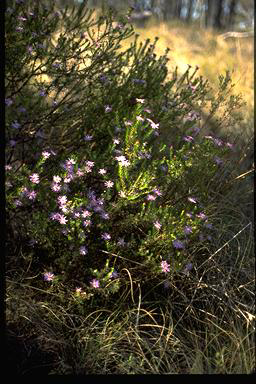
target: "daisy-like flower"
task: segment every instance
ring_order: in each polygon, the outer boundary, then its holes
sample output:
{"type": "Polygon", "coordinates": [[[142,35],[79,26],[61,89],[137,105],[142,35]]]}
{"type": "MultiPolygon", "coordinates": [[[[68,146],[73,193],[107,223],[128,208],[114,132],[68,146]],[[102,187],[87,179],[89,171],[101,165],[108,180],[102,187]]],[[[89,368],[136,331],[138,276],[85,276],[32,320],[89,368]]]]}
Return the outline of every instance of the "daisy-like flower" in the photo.
{"type": "Polygon", "coordinates": [[[170,265],[166,262],[168,261],[163,261],[162,260],[161,265],[162,272],[166,273],[170,271],[170,265]]]}
{"type": "Polygon", "coordinates": [[[144,104],[145,103],[145,99],[136,98],[136,101],[139,103],[144,104]]]}
{"type": "Polygon", "coordinates": [[[64,196],[59,196],[58,199],[57,198],[59,204],[61,205],[65,205],[67,202],[67,198],[64,194],[64,196]]]}
{"type": "Polygon", "coordinates": [[[88,135],[88,134],[84,136],[84,140],[86,141],[90,141],[94,138],[93,137],[92,135],[88,135]]]}
{"type": "Polygon", "coordinates": [[[38,184],[40,182],[39,177],[40,176],[36,173],[35,173],[31,175],[30,174],[29,178],[32,183],[38,184]]]}
{"type": "Polygon", "coordinates": [[[61,188],[61,186],[57,183],[52,183],[51,186],[51,190],[54,192],[59,192],[61,188]]]}
{"type": "Polygon", "coordinates": [[[95,279],[93,279],[90,283],[90,285],[94,288],[99,288],[100,287],[99,280],[95,279]]]}
{"type": "Polygon", "coordinates": [[[90,217],[92,213],[90,211],[86,210],[84,210],[83,212],[82,210],[81,216],[84,218],[90,217]]]}
{"type": "Polygon", "coordinates": [[[47,151],[43,151],[45,152],[42,152],[42,155],[44,159],[46,159],[50,157],[51,155],[51,153],[47,151]]]}
{"type": "Polygon", "coordinates": [[[80,170],[82,169],[78,169],[76,173],[77,176],[80,177],[84,176],[84,172],[82,171],[80,170]]]}
{"type": "Polygon", "coordinates": [[[125,243],[124,238],[119,238],[117,244],[117,245],[121,246],[125,246],[126,245],[126,241],[125,243]]]}
{"type": "Polygon", "coordinates": [[[67,222],[67,220],[65,216],[60,214],[58,220],[60,224],[65,225],[67,222]]]}
{"type": "Polygon", "coordinates": [[[185,247],[185,245],[179,240],[177,239],[172,242],[174,247],[174,248],[179,249],[184,249],[185,247]]]}
{"type": "Polygon", "coordinates": [[[106,240],[106,241],[111,239],[111,238],[110,234],[109,234],[105,232],[106,233],[104,233],[101,235],[102,239],[106,240]]]}
{"type": "Polygon", "coordinates": [[[86,161],[86,165],[91,168],[93,167],[95,163],[91,161],[86,161]]]}
{"type": "Polygon", "coordinates": [[[192,229],[191,226],[185,226],[184,231],[185,234],[189,234],[192,233],[192,229]]]}
{"type": "Polygon", "coordinates": [[[118,139],[113,139],[113,143],[117,145],[120,144],[120,140],[118,139]]]}
{"type": "Polygon", "coordinates": [[[143,123],[144,119],[142,116],[138,115],[137,117],[136,115],[136,120],[138,121],[142,121],[143,123]]]}
{"type": "Polygon", "coordinates": [[[160,230],[162,226],[160,222],[158,221],[156,221],[153,223],[155,228],[158,230],[160,230]]]}
{"type": "Polygon", "coordinates": [[[36,191],[31,191],[27,193],[27,198],[28,196],[29,200],[35,200],[37,193],[36,191]]]}
{"type": "Polygon", "coordinates": [[[88,252],[87,248],[85,246],[81,246],[79,250],[79,253],[82,255],[86,255],[88,252]]]}
{"type": "Polygon", "coordinates": [[[156,196],[155,196],[151,194],[149,194],[148,196],[147,194],[147,199],[148,201],[152,201],[156,200],[156,196]]]}
{"type": "Polygon", "coordinates": [[[12,169],[12,166],[10,165],[5,165],[5,170],[7,171],[12,169]]]}
{"type": "Polygon", "coordinates": [[[108,220],[109,218],[109,214],[105,212],[102,212],[100,215],[101,218],[105,220],[108,220]]]}
{"type": "Polygon", "coordinates": [[[183,139],[184,141],[189,142],[193,142],[194,140],[195,139],[191,136],[184,136],[183,139]]]}
{"type": "Polygon", "coordinates": [[[43,274],[43,279],[46,281],[52,281],[55,277],[55,275],[54,274],[50,272],[47,272],[43,274]]]}
{"type": "Polygon", "coordinates": [[[53,181],[54,183],[58,183],[61,182],[61,178],[58,176],[53,176],[53,181]]]}
{"type": "Polygon", "coordinates": [[[105,181],[104,184],[108,189],[113,187],[114,183],[112,181],[108,180],[109,181],[105,181]]]}
{"type": "Polygon", "coordinates": [[[200,214],[196,214],[196,217],[201,218],[199,219],[206,220],[207,218],[207,216],[202,212],[198,213],[200,214]]]}
{"type": "Polygon", "coordinates": [[[122,164],[120,165],[126,166],[130,165],[130,162],[125,158],[126,157],[122,155],[120,156],[115,157],[116,160],[120,163],[122,164]]]}
{"type": "Polygon", "coordinates": [[[15,206],[17,207],[18,206],[22,206],[23,205],[21,201],[18,199],[17,198],[14,202],[15,206]]]}
{"type": "Polygon", "coordinates": [[[189,201],[195,204],[197,203],[197,199],[194,197],[188,197],[188,201],[189,201]]]}
{"type": "Polygon", "coordinates": [[[146,118],[146,119],[150,124],[152,129],[159,129],[159,124],[154,123],[150,118],[146,118]]]}
{"type": "Polygon", "coordinates": [[[155,195],[160,196],[162,196],[162,192],[158,189],[154,189],[153,191],[155,195]]]}
{"type": "Polygon", "coordinates": [[[106,174],[107,171],[104,169],[100,169],[98,173],[102,175],[106,174]]]}
{"type": "Polygon", "coordinates": [[[88,227],[91,225],[91,220],[87,220],[83,221],[83,226],[88,227]]]}

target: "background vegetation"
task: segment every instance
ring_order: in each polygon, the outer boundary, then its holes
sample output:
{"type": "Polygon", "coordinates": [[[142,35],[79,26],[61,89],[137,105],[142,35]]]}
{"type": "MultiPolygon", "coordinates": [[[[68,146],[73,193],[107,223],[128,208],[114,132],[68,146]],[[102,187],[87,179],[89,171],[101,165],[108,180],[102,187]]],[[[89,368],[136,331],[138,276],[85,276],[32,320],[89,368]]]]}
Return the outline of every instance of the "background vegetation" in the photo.
{"type": "Polygon", "coordinates": [[[135,20],[136,39],[129,24],[135,12],[143,12],[151,7],[167,7],[170,2],[137,2],[128,17],[121,1],[115,3],[117,12],[100,8],[93,14],[83,8],[64,8],[66,1],[56,2],[54,9],[46,2],[9,1],[6,8],[6,212],[7,219],[6,274],[6,335],[9,367],[18,374],[136,374],[251,373],[255,366],[253,195],[253,93],[252,37],[224,38],[225,25],[239,31],[248,29],[251,7],[245,2],[217,2],[225,11],[219,22],[207,16],[206,2],[178,2],[169,11],[175,18],[159,21],[161,12],[141,24],[135,20]],[[182,7],[197,6],[197,13],[183,19],[182,7]],[[62,224],[57,209],[68,218],[68,224],[62,224]],[[79,218],[82,212],[91,223],[82,224],[79,218]],[[200,9],[208,21],[205,30],[200,9]],[[102,35],[96,32],[100,24],[104,31],[102,35]],[[68,195],[68,204],[60,198],[68,195]],[[63,188],[58,195],[58,184],[63,188]]]}

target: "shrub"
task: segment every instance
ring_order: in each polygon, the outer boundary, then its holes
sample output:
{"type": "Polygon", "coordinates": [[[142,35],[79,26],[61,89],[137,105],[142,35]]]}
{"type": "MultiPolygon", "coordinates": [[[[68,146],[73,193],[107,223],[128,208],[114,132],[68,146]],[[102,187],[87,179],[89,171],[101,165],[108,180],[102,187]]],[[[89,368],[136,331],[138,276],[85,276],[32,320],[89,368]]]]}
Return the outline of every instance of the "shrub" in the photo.
{"type": "Polygon", "coordinates": [[[122,41],[132,35],[133,31],[126,16],[117,16],[110,12],[96,20],[85,5],[57,12],[51,2],[47,7],[40,2],[17,1],[8,3],[6,11],[6,191],[8,232],[13,235],[9,243],[17,241],[26,251],[25,261],[9,258],[12,264],[18,266],[29,261],[34,273],[41,275],[37,285],[55,287],[62,283],[78,300],[90,297],[97,293],[105,298],[127,284],[127,276],[135,282],[164,282],[166,287],[175,274],[189,274],[195,262],[191,255],[190,249],[205,241],[211,245],[213,223],[210,218],[214,211],[215,194],[222,191],[229,174],[228,157],[232,144],[207,132],[207,120],[202,128],[202,110],[208,107],[211,119],[218,109],[223,109],[223,120],[218,124],[228,124],[232,118],[232,110],[237,110],[241,104],[240,97],[228,96],[232,86],[229,74],[220,77],[220,90],[218,95],[213,96],[207,82],[189,69],[179,78],[176,70],[167,82],[167,53],[158,59],[154,52],[157,40],[152,44],[148,41],[138,46],[136,36],[129,49],[120,51],[122,41]]]}

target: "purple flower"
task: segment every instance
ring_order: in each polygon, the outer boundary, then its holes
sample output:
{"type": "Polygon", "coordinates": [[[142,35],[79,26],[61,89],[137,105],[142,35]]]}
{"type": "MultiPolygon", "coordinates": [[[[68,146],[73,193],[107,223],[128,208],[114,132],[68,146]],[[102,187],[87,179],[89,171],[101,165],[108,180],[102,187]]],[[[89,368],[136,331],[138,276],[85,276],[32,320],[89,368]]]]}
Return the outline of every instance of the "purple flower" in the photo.
{"type": "Polygon", "coordinates": [[[5,103],[7,106],[11,106],[9,105],[13,104],[13,102],[10,98],[7,98],[5,99],[5,103]]]}
{"type": "Polygon", "coordinates": [[[204,241],[204,237],[203,234],[199,234],[199,239],[202,243],[204,241]]]}
{"type": "Polygon", "coordinates": [[[163,261],[162,260],[161,265],[162,272],[166,273],[170,271],[170,265],[166,262],[168,261],[163,261]]]}
{"type": "Polygon", "coordinates": [[[184,231],[185,234],[189,234],[192,233],[192,229],[191,226],[185,226],[184,231]]]}
{"type": "Polygon", "coordinates": [[[158,230],[160,230],[162,226],[160,222],[158,221],[156,221],[153,223],[155,228],[158,230]]]}
{"type": "Polygon", "coordinates": [[[111,273],[110,278],[117,278],[118,276],[118,274],[115,270],[111,273]]]}
{"type": "Polygon", "coordinates": [[[212,229],[213,227],[211,223],[205,223],[204,226],[208,229],[212,229]]]}
{"type": "Polygon", "coordinates": [[[81,169],[78,168],[77,173],[76,171],[76,175],[79,177],[82,177],[84,174],[83,170],[82,172],[81,169]]]}
{"type": "Polygon", "coordinates": [[[174,239],[173,243],[172,241],[174,248],[179,249],[184,249],[185,247],[185,246],[181,241],[176,239],[175,241],[174,239]]]}
{"type": "Polygon", "coordinates": [[[187,275],[189,275],[189,273],[192,269],[193,268],[193,264],[192,263],[188,263],[185,267],[183,273],[187,275]]]}
{"type": "Polygon", "coordinates": [[[195,216],[199,218],[201,219],[204,220],[208,219],[207,218],[207,216],[202,212],[200,212],[200,213],[195,216]]]}
{"type": "Polygon", "coordinates": [[[91,220],[87,220],[83,221],[83,226],[87,227],[91,225],[91,220]]]}
{"type": "Polygon", "coordinates": [[[223,164],[223,160],[222,160],[217,156],[214,157],[214,162],[218,165],[219,165],[223,164]]]}
{"type": "Polygon", "coordinates": [[[105,232],[106,233],[104,233],[101,235],[102,239],[106,240],[106,241],[111,239],[111,238],[110,234],[109,234],[105,232]]]}
{"type": "Polygon", "coordinates": [[[55,275],[54,274],[50,272],[47,272],[43,274],[43,279],[46,281],[52,281],[55,277],[55,275]]]}
{"type": "Polygon", "coordinates": [[[44,90],[40,90],[39,92],[39,96],[45,96],[46,94],[44,90]]]}
{"type": "Polygon", "coordinates": [[[40,182],[39,177],[40,176],[36,173],[35,173],[30,176],[29,177],[29,178],[32,183],[38,184],[40,182]]]}
{"type": "Polygon", "coordinates": [[[197,203],[197,199],[194,197],[188,197],[188,201],[189,201],[195,204],[197,203]]]}
{"type": "Polygon", "coordinates": [[[86,255],[88,252],[87,248],[85,246],[81,246],[79,250],[80,254],[82,255],[86,255]]]}
{"type": "Polygon", "coordinates": [[[31,191],[27,193],[27,198],[28,196],[29,200],[35,200],[37,193],[38,192],[32,191],[31,191]]]}
{"type": "Polygon", "coordinates": [[[124,240],[124,238],[119,238],[117,244],[117,245],[121,246],[125,246],[126,244],[124,240]]]}
{"type": "Polygon", "coordinates": [[[156,200],[156,196],[152,195],[153,194],[149,194],[148,193],[147,198],[148,201],[152,201],[156,200]]]}
{"type": "Polygon", "coordinates": [[[170,284],[169,280],[165,280],[163,284],[164,285],[164,289],[166,289],[170,288],[171,284],[170,284]]]}
{"type": "Polygon", "coordinates": [[[9,143],[11,147],[14,147],[15,146],[17,142],[14,140],[10,140],[9,143]]]}
{"type": "Polygon", "coordinates": [[[105,212],[102,212],[100,215],[102,219],[107,220],[109,219],[109,214],[105,212]]]}
{"type": "Polygon", "coordinates": [[[216,138],[214,139],[213,140],[215,145],[219,147],[223,145],[223,141],[217,138],[216,138]]]}
{"type": "Polygon", "coordinates": [[[99,285],[99,280],[95,279],[93,279],[90,283],[90,285],[94,288],[99,288],[100,284],[99,285]]]}
{"type": "Polygon", "coordinates": [[[14,202],[15,206],[17,207],[18,206],[22,206],[23,205],[21,201],[18,199],[17,198],[14,202]]]}
{"type": "Polygon", "coordinates": [[[92,135],[88,135],[88,134],[84,136],[84,140],[86,141],[90,141],[94,138],[93,137],[92,135]]]}
{"type": "Polygon", "coordinates": [[[184,136],[183,139],[184,141],[189,142],[193,142],[194,140],[195,139],[191,136],[184,136]]]}
{"type": "Polygon", "coordinates": [[[64,196],[59,196],[58,199],[57,198],[59,204],[61,205],[65,205],[67,202],[67,198],[64,194],[64,196]]]}
{"type": "Polygon", "coordinates": [[[152,191],[156,194],[154,195],[161,196],[162,194],[162,193],[159,189],[155,189],[152,191]]]}

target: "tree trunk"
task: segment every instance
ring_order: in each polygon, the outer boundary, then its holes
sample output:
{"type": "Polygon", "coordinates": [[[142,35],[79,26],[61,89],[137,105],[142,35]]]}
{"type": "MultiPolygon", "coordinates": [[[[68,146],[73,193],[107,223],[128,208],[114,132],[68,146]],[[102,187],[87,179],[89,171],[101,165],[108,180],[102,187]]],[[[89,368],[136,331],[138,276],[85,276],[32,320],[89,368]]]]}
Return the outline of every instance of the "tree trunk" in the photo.
{"type": "Polygon", "coordinates": [[[234,19],[236,12],[237,0],[231,0],[229,8],[229,12],[227,26],[230,29],[232,29],[234,25],[234,19]]]}
{"type": "Polygon", "coordinates": [[[194,4],[194,0],[189,0],[188,8],[186,17],[186,21],[189,23],[190,23],[193,10],[194,4]]]}
{"type": "Polygon", "coordinates": [[[216,14],[215,12],[213,27],[217,29],[221,29],[222,27],[222,23],[221,19],[223,11],[223,0],[216,0],[216,14]]]}
{"type": "Polygon", "coordinates": [[[207,9],[205,13],[205,24],[206,28],[211,28],[213,25],[214,15],[214,11],[216,3],[216,0],[207,0],[207,9]]]}

